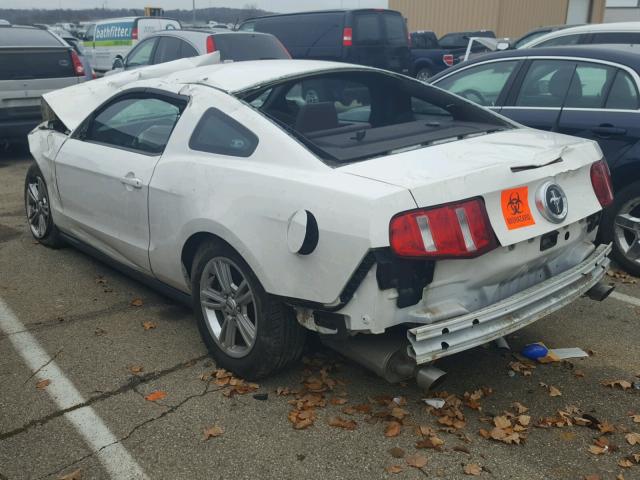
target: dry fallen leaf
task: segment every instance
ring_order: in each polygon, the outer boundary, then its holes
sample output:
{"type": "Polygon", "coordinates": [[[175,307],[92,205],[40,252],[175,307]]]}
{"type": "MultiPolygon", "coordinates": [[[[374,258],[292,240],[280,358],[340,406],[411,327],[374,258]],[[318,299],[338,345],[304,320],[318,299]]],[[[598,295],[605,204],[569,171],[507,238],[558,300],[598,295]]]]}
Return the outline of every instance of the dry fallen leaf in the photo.
{"type": "Polygon", "coordinates": [[[148,330],[155,329],[157,326],[154,322],[150,321],[145,321],[147,322],[143,322],[142,327],[143,325],[144,330],[148,330]]]}
{"type": "Polygon", "coordinates": [[[143,366],[137,365],[133,365],[129,367],[130,372],[137,374],[143,372],[143,366]]]}
{"type": "Polygon", "coordinates": [[[338,416],[334,416],[329,419],[329,425],[335,427],[342,428],[348,430],[355,430],[357,425],[356,421],[351,420],[347,420],[343,418],[338,416]]]}
{"type": "Polygon", "coordinates": [[[400,473],[403,471],[403,467],[400,465],[393,465],[386,467],[386,469],[385,469],[387,473],[394,474],[400,473]]]}
{"type": "Polygon", "coordinates": [[[440,450],[442,446],[446,442],[435,435],[433,435],[428,437],[424,437],[415,444],[415,447],[419,449],[424,448],[440,450]]]}
{"type": "Polygon", "coordinates": [[[631,445],[636,445],[636,444],[640,445],[640,434],[638,433],[632,432],[625,435],[625,437],[626,441],[631,445]]]}
{"type": "Polygon", "coordinates": [[[629,416],[631,417],[633,422],[636,423],[640,423],[640,414],[633,414],[629,416]]]}
{"type": "Polygon", "coordinates": [[[610,433],[615,433],[615,426],[605,421],[603,422],[598,424],[597,427],[601,433],[605,434],[610,433]]]}
{"type": "Polygon", "coordinates": [[[36,383],[36,388],[40,390],[43,390],[52,382],[48,379],[43,379],[36,383]]]}
{"type": "Polygon", "coordinates": [[[152,402],[164,399],[167,395],[166,391],[159,390],[152,392],[144,397],[147,401],[152,401],[152,402]]]}
{"type": "Polygon", "coordinates": [[[390,453],[392,457],[399,459],[400,458],[404,458],[405,456],[405,452],[402,448],[396,447],[392,447],[394,448],[389,449],[389,453],[390,453]]]}
{"type": "Polygon", "coordinates": [[[620,473],[616,476],[616,480],[625,480],[624,475],[621,473],[620,473]]]}
{"type": "Polygon", "coordinates": [[[477,476],[480,475],[482,471],[482,467],[476,464],[468,464],[464,466],[464,473],[467,475],[477,476]]]}
{"type": "Polygon", "coordinates": [[[633,462],[630,460],[626,458],[625,458],[618,460],[618,465],[623,468],[630,468],[633,466],[633,462]]]}
{"type": "Polygon", "coordinates": [[[516,411],[519,415],[526,413],[529,409],[521,403],[519,402],[514,402],[513,401],[512,406],[516,411]]]}
{"type": "Polygon", "coordinates": [[[347,399],[343,398],[336,397],[332,397],[330,401],[331,404],[334,405],[342,405],[346,403],[347,403],[347,399]]]}
{"type": "Polygon", "coordinates": [[[600,476],[595,474],[590,474],[592,475],[586,475],[584,476],[584,480],[601,480],[601,478],[600,476]]]}
{"type": "Polygon", "coordinates": [[[511,427],[511,423],[509,419],[508,420],[506,416],[498,416],[494,417],[493,422],[496,427],[500,429],[505,429],[511,427]]]}
{"type": "Polygon", "coordinates": [[[416,468],[421,469],[426,466],[428,462],[427,458],[422,455],[418,454],[413,454],[415,455],[408,456],[406,457],[406,461],[408,465],[413,467],[416,468]]]}
{"type": "Polygon", "coordinates": [[[212,426],[205,428],[203,432],[204,434],[204,441],[208,440],[210,438],[215,438],[220,436],[225,433],[224,432],[224,428],[217,426],[212,426]]]}
{"type": "Polygon", "coordinates": [[[560,396],[562,395],[561,391],[557,388],[551,385],[551,386],[548,387],[549,393],[550,396],[553,397],[560,396]]]}
{"type": "Polygon", "coordinates": [[[142,299],[140,298],[133,298],[135,299],[131,300],[130,305],[134,307],[139,307],[143,306],[144,303],[142,299]]]}
{"type": "Polygon", "coordinates": [[[397,422],[393,421],[392,421],[387,424],[387,425],[385,429],[384,436],[389,438],[398,436],[400,434],[401,428],[401,424],[397,422]]]}
{"type": "Polygon", "coordinates": [[[81,469],[78,469],[74,471],[60,477],[59,478],[58,480],[80,480],[81,478],[81,469]]]}
{"type": "Polygon", "coordinates": [[[626,390],[631,388],[632,386],[631,382],[624,380],[608,380],[602,382],[602,385],[612,388],[616,388],[617,387],[623,389],[621,390],[626,390]]]}

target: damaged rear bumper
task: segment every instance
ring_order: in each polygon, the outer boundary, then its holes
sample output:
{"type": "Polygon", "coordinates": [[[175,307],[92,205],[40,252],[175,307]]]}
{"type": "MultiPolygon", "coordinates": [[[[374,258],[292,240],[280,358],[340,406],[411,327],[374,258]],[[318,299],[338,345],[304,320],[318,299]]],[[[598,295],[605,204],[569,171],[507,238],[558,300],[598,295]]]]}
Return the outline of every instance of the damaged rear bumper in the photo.
{"type": "MultiPolygon", "coordinates": [[[[600,245],[584,261],[560,274],[494,304],[473,312],[408,330],[407,335],[410,342],[408,353],[419,364],[427,363],[439,358],[465,350],[498,338],[524,327],[570,303],[587,292],[601,280],[607,271],[610,262],[607,256],[611,250],[611,245],[600,245]]],[[[419,312],[414,311],[410,315],[415,323],[426,323],[426,319],[421,317],[419,312]]]]}

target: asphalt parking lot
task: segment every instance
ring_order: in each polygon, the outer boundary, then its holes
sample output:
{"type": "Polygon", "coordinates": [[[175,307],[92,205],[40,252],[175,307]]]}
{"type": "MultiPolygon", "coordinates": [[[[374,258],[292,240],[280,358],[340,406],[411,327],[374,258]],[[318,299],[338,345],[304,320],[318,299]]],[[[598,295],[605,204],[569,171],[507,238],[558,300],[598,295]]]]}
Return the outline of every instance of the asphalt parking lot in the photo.
{"type": "Polygon", "coordinates": [[[33,241],[24,219],[22,190],[29,159],[27,152],[17,149],[0,154],[0,479],[148,479],[341,478],[470,478],[475,469],[479,478],[576,479],[640,479],[640,427],[640,391],[629,385],[640,380],[640,285],[629,277],[609,278],[623,295],[598,303],[584,299],[508,338],[514,353],[528,343],[540,341],[551,347],[579,347],[593,354],[587,358],[536,366],[524,376],[512,353],[488,345],[437,362],[449,377],[437,392],[448,399],[447,415],[424,406],[425,395],[412,384],[390,385],[354,364],[315,346],[297,367],[261,382],[255,389],[217,372],[201,341],[190,311],[72,248],[50,250],[33,241]],[[315,423],[297,431],[288,417],[296,400],[314,405],[315,423]],[[478,433],[498,428],[506,419],[516,429],[513,444],[478,433]],[[601,382],[623,380],[612,389],[601,382]]]}

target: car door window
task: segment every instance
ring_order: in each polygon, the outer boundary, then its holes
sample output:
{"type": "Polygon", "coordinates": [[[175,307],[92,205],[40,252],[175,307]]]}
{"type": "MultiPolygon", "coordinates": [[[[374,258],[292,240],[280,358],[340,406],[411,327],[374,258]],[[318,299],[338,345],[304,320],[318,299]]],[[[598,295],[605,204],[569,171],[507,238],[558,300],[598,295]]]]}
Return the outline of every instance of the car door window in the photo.
{"type": "Polygon", "coordinates": [[[587,63],[578,63],[565,101],[564,106],[570,108],[602,108],[604,102],[607,89],[613,79],[615,72],[615,68],[606,66],[587,63]]]}
{"type": "Polygon", "coordinates": [[[580,39],[581,35],[579,34],[572,35],[565,35],[550,39],[534,45],[534,47],[550,47],[555,46],[576,45],[580,43],[580,39]]]}
{"type": "Polygon", "coordinates": [[[515,103],[516,106],[527,107],[537,107],[558,108],[562,107],[564,101],[572,78],[575,67],[575,62],[559,60],[537,60],[532,62],[523,81],[515,103]]]}
{"type": "Polygon", "coordinates": [[[156,155],[162,153],[184,106],[155,97],[126,97],[110,104],[97,113],[81,134],[81,140],[96,142],[114,147],[128,149],[156,155]]]}
{"type": "Polygon", "coordinates": [[[174,37],[164,36],[159,38],[157,47],[154,56],[154,64],[156,64],[168,62],[182,58],[181,54],[182,46],[182,41],[174,37]]]}
{"type": "Polygon", "coordinates": [[[606,109],[624,109],[635,110],[639,109],[638,92],[635,82],[628,73],[622,70],[618,70],[607,99],[605,106],[606,109]]]}
{"type": "Polygon", "coordinates": [[[515,60],[513,61],[501,61],[469,68],[447,77],[436,84],[439,87],[461,96],[484,106],[495,106],[499,96],[519,61],[515,60]]]}
{"type": "Polygon", "coordinates": [[[156,41],[155,37],[154,39],[149,39],[144,41],[131,51],[127,58],[127,67],[136,67],[148,65],[152,63],[152,55],[153,51],[156,41]]]}
{"type": "Polygon", "coordinates": [[[382,36],[380,21],[380,16],[376,13],[355,14],[353,33],[354,37],[353,40],[355,44],[372,44],[381,42],[382,36]]]}
{"type": "Polygon", "coordinates": [[[252,132],[235,120],[225,114],[216,108],[210,108],[203,115],[189,141],[189,147],[194,150],[217,154],[241,157],[249,157],[255,150],[258,144],[258,138],[252,132]]]}
{"type": "Polygon", "coordinates": [[[199,54],[195,48],[185,41],[181,41],[181,58],[188,58],[198,56],[199,54]]]}

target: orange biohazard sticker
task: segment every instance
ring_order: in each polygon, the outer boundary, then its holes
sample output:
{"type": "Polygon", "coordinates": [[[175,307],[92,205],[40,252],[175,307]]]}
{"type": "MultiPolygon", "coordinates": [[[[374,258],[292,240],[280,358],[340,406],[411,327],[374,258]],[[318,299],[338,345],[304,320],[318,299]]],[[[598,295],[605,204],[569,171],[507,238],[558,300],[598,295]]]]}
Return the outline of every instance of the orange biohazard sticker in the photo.
{"type": "Polygon", "coordinates": [[[536,224],[529,207],[528,192],[528,187],[527,186],[501,191],[501,205],[504,219],[509,230],[512,230],[536,224]]]}

